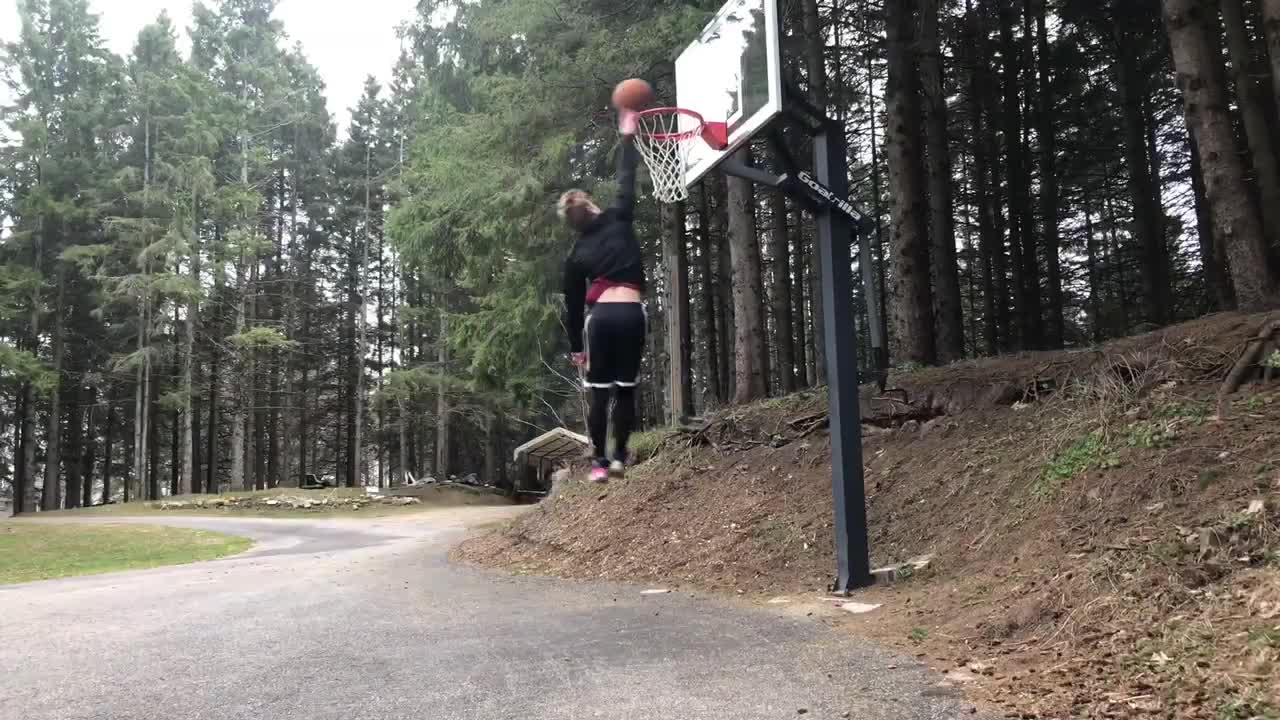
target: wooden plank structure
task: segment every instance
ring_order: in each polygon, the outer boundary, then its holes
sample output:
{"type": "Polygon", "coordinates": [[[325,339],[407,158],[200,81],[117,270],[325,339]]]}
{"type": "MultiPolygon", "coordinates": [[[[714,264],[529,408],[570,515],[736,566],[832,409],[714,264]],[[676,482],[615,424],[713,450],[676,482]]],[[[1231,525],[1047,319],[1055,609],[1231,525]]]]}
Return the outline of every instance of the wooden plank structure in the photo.
{"type": "MultiPolygon", "coordinates": [[[[536,469],[539,484],[545,484],[548,472],[586,457],[590,442],[588,437],[563,428],[556,428],[516,448],[514,452],[514,459],[517,464],[523,464],[536,469]]],[[[517,487],[517,491],[525,489],[517,487]]]]}

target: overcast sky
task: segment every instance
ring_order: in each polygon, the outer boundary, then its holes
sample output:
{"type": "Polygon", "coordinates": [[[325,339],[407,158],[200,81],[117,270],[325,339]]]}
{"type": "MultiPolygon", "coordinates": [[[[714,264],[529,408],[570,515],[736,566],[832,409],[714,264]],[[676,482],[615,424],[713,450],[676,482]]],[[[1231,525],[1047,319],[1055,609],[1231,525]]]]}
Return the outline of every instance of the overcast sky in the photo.
{"type": "MultiPolygon", "coordinates": [[[[362,93],[364,78],[372,73],[385,85],[400,51],[395,27],[412,16],[415,0],[281,0],[274,16],[283,22],[290,43],[300,42],[307,56],[326,83],[329,110],[344,129],[349,119],[349,109],[355,105],[362,93]]],[[[123,58],[128,57],[140,29],[157,17],[162,10],[167,10],[179,32],[179,44],[184,54],[190,49],[186,29],[190,23],[192,0],[89,0],[90,9],[100,16],[100,32],[109,49],[123,58]]],[[[18,25],[16,0],[0,0],[0,39],[15,40],[18,25]]],[[[0,96],[7,96],[7,90],[0,89],[0,96]]]]}

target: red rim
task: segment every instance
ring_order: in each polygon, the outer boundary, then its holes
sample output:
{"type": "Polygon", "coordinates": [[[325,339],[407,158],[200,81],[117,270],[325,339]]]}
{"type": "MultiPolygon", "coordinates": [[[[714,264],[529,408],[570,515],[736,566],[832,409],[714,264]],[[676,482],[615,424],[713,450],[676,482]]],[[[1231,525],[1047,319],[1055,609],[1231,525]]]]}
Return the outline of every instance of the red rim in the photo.
{"type": "Polygon", "coordinates": [[[657,116],[674,114],[686,116],[696,121],[696,127],[689,130],[680,132],[651,133],[641,132],[647,137],[658,142],[680,142],[692,139],[700,136],[706,124],[702,116],[697,112],[683,108],[671,107],[651,109],[639,112],[638,116],[643,119],[657,116]]]}

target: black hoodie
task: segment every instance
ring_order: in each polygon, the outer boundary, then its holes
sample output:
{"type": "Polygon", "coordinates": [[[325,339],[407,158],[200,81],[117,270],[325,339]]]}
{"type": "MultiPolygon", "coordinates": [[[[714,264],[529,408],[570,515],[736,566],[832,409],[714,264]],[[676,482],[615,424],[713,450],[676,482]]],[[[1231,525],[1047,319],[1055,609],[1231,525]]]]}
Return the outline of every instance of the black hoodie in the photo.
{"type": "Polygon", "coordinates": [[[565,322],[572,352],[583,352],[583,330],[588,284],[601,280],[633,286],[642,291],[646,285],[642,251],[636,238],[633,225],[638,154],[632,138],[624,136],[619,153],[618,180],[619,189],[616,204],[596,216],[582,231],[565,263],[563,285],[566,307],[565,322]]]}

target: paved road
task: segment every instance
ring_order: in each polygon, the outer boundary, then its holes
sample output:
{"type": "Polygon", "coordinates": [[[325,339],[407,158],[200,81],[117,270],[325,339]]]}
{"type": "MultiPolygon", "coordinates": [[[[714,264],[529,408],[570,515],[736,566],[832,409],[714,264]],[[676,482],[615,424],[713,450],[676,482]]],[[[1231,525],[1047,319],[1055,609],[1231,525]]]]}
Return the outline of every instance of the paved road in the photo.
{"type": "Polygon", "coordinates": [[[166,524],[206,528],[253,537],[259,545],[242,556],[196,565],[0,587],[0,718],[31,720],[396,720],[512,719],[741,720],[796,718],[896,720],[973,717],[971,705],[938,692],[935,678],[905,659],[853,642],[813,620],[681,594],[642,595],[639,588],[506,576],[447,564],[447,549],[469,525],[510,514],[510,509],[468,508],[413,517],[361,522],[165,518],[166,524]]]}

